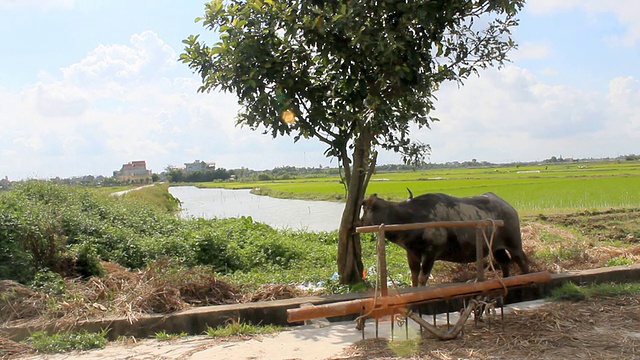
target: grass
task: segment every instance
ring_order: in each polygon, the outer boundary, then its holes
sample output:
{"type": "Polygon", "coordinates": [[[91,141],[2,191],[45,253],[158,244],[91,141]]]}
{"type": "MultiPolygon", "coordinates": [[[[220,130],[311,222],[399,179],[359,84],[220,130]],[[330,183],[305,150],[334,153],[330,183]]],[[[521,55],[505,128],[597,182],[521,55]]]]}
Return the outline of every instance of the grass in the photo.
{"type": "Polygon", "coordinates": [[[255,325],[237,321],[231,321],[226,325],[213,328],[212,327],[208,327],[204,334],[210,337],[220,337],[243,336],[249,336],[259,334],[268,334],[282,331],[286,328],[280,326],[270,325],[255,325]]]}
{"type": "MultiPolygon", "coordinates": [[[[546,165],[504,166],[442,169],[396,172],[382,172],[374,175],[367,189],[368,194],[376,193],[381,197],[393,200],[404,200],[408,195],[406,188],[411,189],[415,195],[430,192],[442,192],[457,196],[468,196],[490,191],[496,193],[510,203],[523,215],[533,215],[541,213],[563,213],[577,211],[639,206],[640,202],[640,162],[599,162],[585,163],[567,163],[546,165]]],[[[259,182],[209,183],[200,183],[195,185],[204,187],[251,188],[257,194],[276,197],[321,200],[344,201],[345,191],[338,176],[319,178],[301,178],[297,179],[259,182]]]]}
{"type": "Polygon", "coordinates": [[[159,340],[169,341],[171,340],[175,340],[181,338],[186,337],[189,335],[185,332],[177,333],[167,333],[167,332],[163,330],[164,331],[156,332],[154,335],[155,338],[159,340]]]}
{"type": "Polygon", "coordinates": [[[179,210],[179,201],[171,196],[168,191],[169,183],[159,183],[146,187],[142,187],[138,190],[129,191],[125,194],[121,195],[122,197],[134,200],[163,210],[169,213],[173,213],[179,210]]]}
{"type": "Polygon", "coordinates": [[[630,265],[634,264],[634,260],[624,256],[617,256],[606,261],[605,267],[620,266],[630,265]]]}
{"type": "Polygon", "coordinates": [[[32,347],[40,352],[47,353],[57,353],[75,350],[82,350],[99,349],[104,348],[108,341],[106,337],[109,329],[104,329],[100,332],[96,333],[91,333],[86,331],[74,332],[63,332],[50,335],[42,331],[38,331],[33,333],[24,341],[32,347]]]}
{"type": "Polygon", "coordinates": [[[623,295],[637,296],[640,292],[640,283],[635,282],[631,283],[625,283],[621,284],[617,283],[605,283],[586,286],[579,286],[571,282],[567,282],[560,287],[553,290],[549,298],[556,301],[580,301],[600,297],[607,297],[623,295]]]}

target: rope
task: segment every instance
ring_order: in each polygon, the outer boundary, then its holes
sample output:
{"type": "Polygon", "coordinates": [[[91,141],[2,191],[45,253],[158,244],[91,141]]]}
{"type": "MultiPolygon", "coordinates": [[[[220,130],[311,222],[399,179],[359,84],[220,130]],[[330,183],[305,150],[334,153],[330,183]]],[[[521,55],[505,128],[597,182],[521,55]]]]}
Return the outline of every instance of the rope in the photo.
{"type": "MultiPolygon", "coordinates": [[[[364,321],[368,316],[372,314],[377,304],[377,300],[379,296],[378,289],[379,289],[380,273],[380,259],[377,255],[376,265],[377,271],[374,292],[373,303],[371,309],[366,313],[361,315],[354,320],[358,324],[357,328],[360,329],[359,326],[364,325],[364,321]]],[[[490,239],[487,238],[486,231],[486,227],[483,227],[483,236],[485,243],[488,247],[489,261],[490,266],[493,272],[497,275],[497,271],[493,265],[494,259],[492,249],[497,227],[494,219],[486,219],[492,223],[492,231],[490,239]]],[[[508,293],[508,289],[501,276],[497,276],[498,279],[504,290],[503,295],[505,298],[508,293]]],[[[496,302],[490,303],[483,302],[488,315],[492,308],[494,309],[495,303],[496,302]]],[[[398,287],[394,279],[388,275],[396,291],[398,287]]],[[[477,303],[478,300],[473,300],[477,303]]],[[[387,279],[383,280],[387,282],[387,279]]]]}
{"type": "MultiPolygon", "coordinates": [[[[483,232],[482,230],[484,241],[488,248],[489,259],[489,263],[493,273],[497,275],[497,272],[494,266],[494,258],[492,250],[493,248],[493,243],[497,228],[495,220],[491,219],[486,220],[491,221],[492,225],[492,231],[490,239],[487,239],[486,231],[486,227],[483,227],[483,232]]],[[[497,276],[498,279],[504,290],[503,296],[505,297],[508,293],[508,289],[503,280],[501,276],[497,276]]]]}
{"type": "Polygon", "coordinates": [[[366,318],[372,313],[375,308],[379,296],[378,292],[380,276],[380,259],[378,255],[376,257],[376,277],[374,291],[373,303],[371,309],[366,313],[357,317],[354,321],[358,324],[357,329],[360,330],[359,326],[364,326],[364,322],[366,318]]]}

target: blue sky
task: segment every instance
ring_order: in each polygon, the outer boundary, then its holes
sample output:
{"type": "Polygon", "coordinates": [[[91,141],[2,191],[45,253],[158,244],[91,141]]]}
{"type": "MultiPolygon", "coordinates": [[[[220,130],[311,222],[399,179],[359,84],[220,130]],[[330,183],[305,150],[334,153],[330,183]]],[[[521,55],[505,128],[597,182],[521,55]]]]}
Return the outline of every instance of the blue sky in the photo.
{"type": "MultiPolygon", "coordinates": [[[[213,161],[224,168],[268,169],[279,166],[337,166],[336,160],[324,157],[325,145],[315,140],[297,142],[287,137],[277,139],[233,125],[237,108],[235,96],[221,93],[196,94],[200,79],[183,64],[176,61],[183,48],[181,40],[194,33],[213,38],[193,19],[203,14],[204,1],[174,0],[0,0],[0,178],[18,179],[110,174],[129,161],[144,160],[154,172],[195,160],[213,161]]],[[[495,162],[534,161],[556,156],[580,158],[640,154],[640,2],[633,0],[602,1],[598,0],[530,0],[520,15],[520,25],[513,34],[520,47],[510,55],[513,61],[500,69],[488,69],[459,87],[446,83],[437,94],[435,117],[442,119],[430,129],[414,129],[412,136],[432,145],[431,162],[478,160],[495,162]]],[[[383,152],[378,163],[400,163],[399,155],[383,152]]]]}

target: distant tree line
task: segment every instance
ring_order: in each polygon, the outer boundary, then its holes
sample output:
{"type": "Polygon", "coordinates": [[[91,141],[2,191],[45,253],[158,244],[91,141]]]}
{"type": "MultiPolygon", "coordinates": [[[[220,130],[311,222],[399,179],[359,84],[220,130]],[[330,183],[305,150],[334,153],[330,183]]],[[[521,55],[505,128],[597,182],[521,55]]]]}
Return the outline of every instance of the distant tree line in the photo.
{"type": "MultiPolygon", "coordinates": [[[[168,166],[162,174],[153,173],[150,177],[144,178],[119,180],[113,177],[87,175],[77,177],[63,178],[57,177],[50,179],[52,183],[61,184],[91,186],[114,186],[138,184],[148,184],[160,181],[177,182],[206,182],[235,180],[240,181],[258,181],[289,180],[299,178],[308,178],[340,175],[340,169],[329,167],[306,167],[284,166],[268,170],[255,170],[244,168],[226,170],[222,168],[211,170],[188,172],[168,166]]],[[[499,166],[522,166],[531,164],[600,161],[640,161],[640,154],[629,154],[619,156],[615,158],[591,158],[577,159],[552,156],[545,160],[533,162],[515,162],[498,164],[474,159],[467,161],[457,161],[441,163],[424,163],[413,165],[396,164],[376,165],[376,172],[394,172],[449,168],[458,168],[499,166]]],[[[7,178],[0,180],[0,190],[7,190],[11,188],[11,183],[15,183],[7,178]]]]}
{"type": "Polygon", "coordinates": [[[174,168],[167,171],[165,175],[166,179],[170,182],[203,182],[222,181],[230,179],[234,175],[232,171],[227,171],[226,169],[222,168],[208,170],[187,172],[183,170],[174,168]]]}

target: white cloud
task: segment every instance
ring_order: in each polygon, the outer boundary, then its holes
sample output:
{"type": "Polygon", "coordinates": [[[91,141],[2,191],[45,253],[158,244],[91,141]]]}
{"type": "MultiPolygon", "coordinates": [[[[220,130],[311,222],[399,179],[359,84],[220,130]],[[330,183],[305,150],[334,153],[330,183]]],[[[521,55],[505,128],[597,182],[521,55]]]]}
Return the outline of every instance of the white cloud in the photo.
{"type": "Polygon", "coordinates": [[[640,87],[636,78],[613,79],[608,93],[589,91],[565,85],[550,85],[542,82],[528,71],[514,66],[509,66],[499,71],[494,69],[483,72],[481,78],[470,79],[464,87],[444,86],[438,95],[439,99],[434,115],[442,120],[432,126],[432,130],[416,131],[416,137],[433,146],[431,161],[438,162],[476,159],[498,162],[540,160],[553,156],[578,157],[601,157],[634,152],[640,129],[640,96],[640,87]]]}
{"type": "Polygon", "coordinates": [[[287,138],[273,139],[268,135],[235,126],[235,118],[238,111],[237,100],[234,95],[217,93],[196,93],[201,81],[184,66],[184,75],[175,77],[177,56],[174,50],[154,33],[148,31],[131,37],[130,44],[99,45],[82,59],[62,69],[59,74],[41,73],[37,83],[27,86],[18,93],[0,89],[0,119],[3,129],[0,133],[0,153],[3,157],[0,167],[0,178],[8,174],[10,178],[94,175],[109,175],[124,163],[135,160],[146,160],[149,168],[160,173],[169,164],[177,165],[197,159],[216,162],[220,167],[233,168],[244,166],[256,169],[272,168],[288,163],[298,167],[304,164],[327,165],[329,161],[322,156],[323,147],[314,140],[309,142],[302,141],[295,145],[296,151],[286,154],[293,139],[287,138]]]}
{"type": "Polygon", "coordinates": [[[608,131],[614,135],[623,134],[631,138],[640,139],[640,81],[632,77],[614,78],[609,85],[608,100],[610,103],[610,116],[612,120],[608,125],[608,131]]]}
{"type": "Polygon", "coordinates": [[[0,134],[0,153],[16,160],[0,162],[0,174],[11,173],[13,177],[31,176],[33,169],[40,169],[38,176],[72,176],[86,173],[105,174],[131,160],[144,159],[152,166],[163,168],[167,162],[182,163],[190,159],[184,159],[183,150],[200,146],[201,154],[189,154],[201,159],[214,161],[219,148],[242,146],[255,142],[252,135],[233,126],[237,110],[235,97],[222,94],[197,94],[196,89],[199,84],[192,78],[170,78],[168,71],[176,66],[176,53],[154,33],[148,31],[131,37],[131,45],[99,45],[84,58],[61,70],[61,77],[54,74],[42,74],[41,81],[25,88],[19,93],[0,90],[0,104],[3,108],[0,118],[4,127],[0,134]]]}
{"type": "Polygon", "coordinates": [[[177,55],[171,47],[158,38],[157,34],[151,31],[146,31],[140,34],[133,35],[130,40],[132,46],[122,45],[100,45],[79,62],[61,70],[64,80],[75,86],[89,90],[93,90],[97,88],[101,90],[108,90],[121,96],[127,93],[123,92],[129,85],[153,80],[161,77],[163,72],[173,67],[177,66],[176,61],[177,55]]]}

